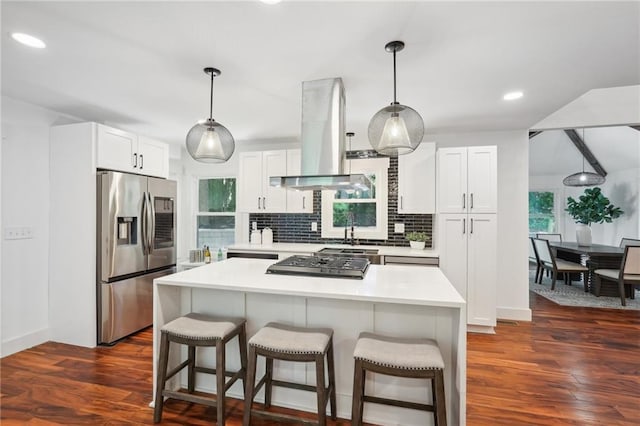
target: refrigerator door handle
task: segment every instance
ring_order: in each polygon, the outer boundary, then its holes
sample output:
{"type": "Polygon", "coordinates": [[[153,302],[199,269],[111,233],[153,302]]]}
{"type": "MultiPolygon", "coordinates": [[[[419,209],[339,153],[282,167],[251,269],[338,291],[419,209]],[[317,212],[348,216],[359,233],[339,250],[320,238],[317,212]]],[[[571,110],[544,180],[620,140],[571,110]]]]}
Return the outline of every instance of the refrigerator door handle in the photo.
{"type": "Polygon", "coordinates": [[[153,248],[155,244],[155,209],[153,204],[152,197],[150,192],[147,193],[148,199],[148,209],[149,219],[148,224],[149,228],[148,233],[148,254],[153,254],[153,248]]]}
{"type": "Polygon", "coordinates": [[[147,255],[147,201],[146,192],[143,192],[142,208],[141,217],[141,244],[143,252],[143,255],[147,255]]]}

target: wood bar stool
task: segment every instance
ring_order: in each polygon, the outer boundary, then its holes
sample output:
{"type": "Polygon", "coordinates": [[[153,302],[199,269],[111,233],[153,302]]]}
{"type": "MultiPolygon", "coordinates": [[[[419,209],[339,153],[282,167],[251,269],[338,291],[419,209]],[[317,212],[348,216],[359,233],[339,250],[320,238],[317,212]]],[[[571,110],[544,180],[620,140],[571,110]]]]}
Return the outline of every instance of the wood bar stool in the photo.
{"type": "MultiPolygon", "coordinates": [[[[326,328],[311,328],[297,327],[276,323],[268,323],[249,340],[249,362],[247,372],[243,425],[248,426],[251,421],[251,409],[254,397],[263,385],[265,385],[265,408],[269,408],[271,404],[272,386],[277,386],[310,391],[317,393],[318,424],[322,426],[326,425],[326,405],[330,401],[331,417],[332,421],[336,419],[336,403],[335,374],[333,350],[333,330],[326,328]],[[273,359],[298,362],[315,362],[316,370],[316,386],[282,381],[273,379],[273,359]],[[265,374],[255,386],[255,381],[257,358],[258,354],[265,357],[266,367],[265,374]],[[328,378],[329,385],[325,389],[325,355],[327,360],[328,378]]],[[[285,416],[269,413],[269,416],[291,420],[291,416],[285,416]]]]}
{"type": "Polygon", "coordinates": [[[399,338],[383,336],[371,333],[363,332],[359,337],[354,352],[355,363],[352,408],[352,426],[362,425],[364,402],[369,402],[433,412],[436,426],[446,426],[446,407],[443,372],[444,368],[444,362],[436,341],[429,339],[419,339],[399,338]],[[365,380],[367,371],[393,376],[431,379],[431,386],[434,404],[430,405],[365,395],[365,380]]]}
{"type": "Polygon", "coordinates": [[[171,398],[217,407],[217,425],[225,425],[225,392],[240,378],[244,382],[246,374],[247,358],[245,320],[236,318],[219,318],[196,313],[191,313],[185,316],[180,317],[164,325],[161,329],[161,338],[157,374],[154,415],[154,423],[161,422],[164,401],[164,397],[171,398]],[[195,376],[198,372],[216,375],[216,398],[194,395],[195,381],[195,376]],[[226,371],[225,356],[226,343],[238,335],[241,367],[237,372],[226,371]],[[188,345],[188,358],[174,369],[167,373],[170,342],[188,345]],[[212,347],[216,347],[216,369],[196,366],[196,347],[212,347]],[[166,382],[177,373],[188,366],[188,393],[165,389],[166,382]],[[232,377],[227,383],[225,377],[232,377]]]}

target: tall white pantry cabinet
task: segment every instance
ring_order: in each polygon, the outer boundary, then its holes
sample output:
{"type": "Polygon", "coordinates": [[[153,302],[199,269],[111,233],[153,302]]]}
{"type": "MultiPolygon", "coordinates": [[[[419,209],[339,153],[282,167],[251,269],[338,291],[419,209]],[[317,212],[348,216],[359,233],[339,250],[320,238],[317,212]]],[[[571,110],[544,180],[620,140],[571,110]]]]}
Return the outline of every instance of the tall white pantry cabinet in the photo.
{"type": "Polygon", "coordinates": [[[475,146],[471,147],[441,148],[437,151],[438,219],[438,236],[441,269],[467,302],[467,320],[470,331],[492,332],[496,324],[497,238],[497,146],[475,146]]]}

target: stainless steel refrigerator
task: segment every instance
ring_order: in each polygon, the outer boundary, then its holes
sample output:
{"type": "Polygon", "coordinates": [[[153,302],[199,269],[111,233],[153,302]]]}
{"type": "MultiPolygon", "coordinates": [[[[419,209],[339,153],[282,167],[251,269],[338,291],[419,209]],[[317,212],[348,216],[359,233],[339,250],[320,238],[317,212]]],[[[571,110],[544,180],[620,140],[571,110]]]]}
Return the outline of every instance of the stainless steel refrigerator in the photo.
{"type": "Polygon", "coordinates": [[[98,344],[109,344],[152,324],[153,312],[153,279],[175,272],[176,256],[176,181],[110,171],[98,172],[97,183],[97,312],[98,344]]]}

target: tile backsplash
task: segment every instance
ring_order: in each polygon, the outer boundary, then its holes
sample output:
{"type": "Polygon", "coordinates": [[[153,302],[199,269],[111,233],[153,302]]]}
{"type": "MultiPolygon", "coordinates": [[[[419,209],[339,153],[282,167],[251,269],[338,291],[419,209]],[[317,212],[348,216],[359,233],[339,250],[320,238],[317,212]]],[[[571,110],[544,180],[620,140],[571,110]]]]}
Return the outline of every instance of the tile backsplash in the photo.
{"type": "MultiPolygon", "coordinates": [[[[326,238],[321,238],[321,191],[314,191],[313,200],[313,213],[277,213],[273,214],[261,213],[251,213],[249,222],[256,222],[259,230],[268,227],[273,229],[273,242],[302,243],[343,243],[344,239],[326,238]],[[317,222],[318,231],[311,231],[311,222],[317,222]]],[[[409,242],[404,238],[404,234],[394,233],[394,223],[403,223],[405,227],[405,232],[424,232],[431,237],[433,233],[433,214],[397,214],[398,157],[390,157],[390,165],[388,171],[388,240],[358,239],[358,243],[366,245],[399,246],[409,246],[409,242]]],[[[431,240],[426,243],[426,247],[431,247],[431,240]]]]}

